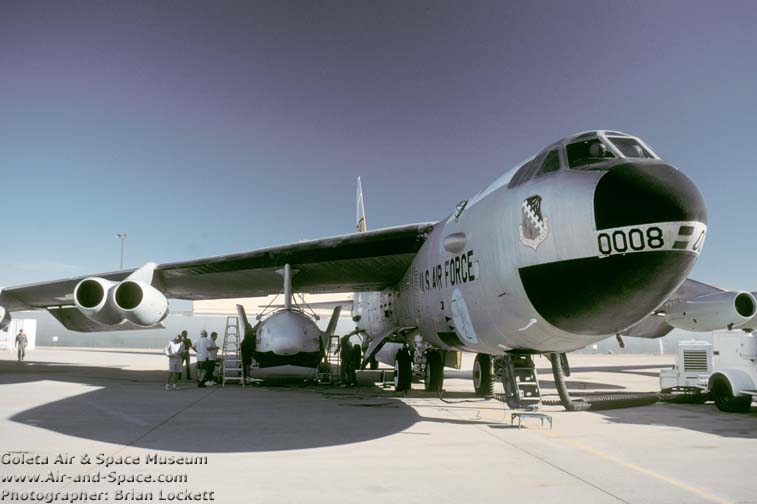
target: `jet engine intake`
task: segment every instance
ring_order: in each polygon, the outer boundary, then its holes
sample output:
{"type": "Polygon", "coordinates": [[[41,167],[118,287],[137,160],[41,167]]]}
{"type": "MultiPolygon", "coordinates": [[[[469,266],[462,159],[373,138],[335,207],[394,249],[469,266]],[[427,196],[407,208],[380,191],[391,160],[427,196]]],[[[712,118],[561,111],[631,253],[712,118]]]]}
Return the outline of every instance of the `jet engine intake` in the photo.
{"type": "Polygon", "coordinates": [[[703,332],[740,327],[750,321],[757,313],[757,301],[751,293],[745,292],[728,291],[705,295],[690,299],[673,302],[666,309],[666,321],[674,327],[685,330],[703,332]]]}
{"type": "Polygon", "coordinates": [[[158,324],[168,315],[168,301],[164,294],[154,287],[141,281],[127,279],[118,284],[114,291],[114,304],[122,317],[139,326],[148,327],[158,324]]]}
{"type": "Polygon", "coordinates": [[[8,327],[11,321],[11,316],[10,314],[4,307],[0,306],[0,330],[6,330],[8,327]]]}
{"type": "Polygon", "coordinates": [[[79,282],[74,290],[74,302],[77,308],[89,319],[107,326],[117,325],[122,322],[124,318],[112,303],[112,292],[117,283],[112,281],[97,277],[89,277],[79,282]]]}

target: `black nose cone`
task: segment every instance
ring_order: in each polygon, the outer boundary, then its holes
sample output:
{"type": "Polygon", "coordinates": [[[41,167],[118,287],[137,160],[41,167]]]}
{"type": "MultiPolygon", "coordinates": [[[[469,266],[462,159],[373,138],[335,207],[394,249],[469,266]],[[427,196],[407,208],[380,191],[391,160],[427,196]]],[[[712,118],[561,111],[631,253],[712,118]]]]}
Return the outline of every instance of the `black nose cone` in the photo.
{"type": "Polygon", "coordinates": [[[704,235],[703,225],[699,227],[701,233],[695,242],[693,234],[695,226],[677,223],[693,221],[706,225],[706,208],[701,194],[691,180],[674,168],[659,161],[636,161],[624,160],[611,168],[600,178],[593,196],[598,249],[595,256],[570,258],[554,262],[529,266],[519,270],[523,285],[533,306],[547,322],[567,332],[588,335],[605,335],[619,332],[645,318],[664,302],[684,280],[696,261],[704,235]],[[602,250],[602,243],[623,248],[602,250]],[[674,230],[664,239],[663,228],[674,230]],[[612,241],[601,242],[601,235],[612,241]],[[657,230],[652,240],[650,230],[657,230]],[[632,228],[629,232],[617,228],[632,228]],[[666,227],[664,223],[675,223],[666,227]]]}
{"type": "Polygon", "coordinates": [[[594,193],[594,205],[595,221],[597,230],[662,222],[695,221],[706,224],[707,220],[705,202],[699,190],[687,176],[669,165],[658,161],[631,161],[612,167],[600,180],[594,193]]]}

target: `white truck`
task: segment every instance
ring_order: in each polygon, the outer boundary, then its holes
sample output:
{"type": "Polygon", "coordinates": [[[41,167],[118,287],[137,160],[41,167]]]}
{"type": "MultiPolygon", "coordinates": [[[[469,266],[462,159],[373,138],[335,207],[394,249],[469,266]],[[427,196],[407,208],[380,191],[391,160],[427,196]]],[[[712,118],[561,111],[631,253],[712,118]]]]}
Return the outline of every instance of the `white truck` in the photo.
{"type": "Polygon", "coordinates": [[[683,341],[679,343],[676,358],[676,363],[673,369],[663,369],[660,374],[660,383],[662,392],[688,392],[703,402],[709,399],[714,401],[719,410],[729,412],[749,412],[753,400],[757,395],[757,347],[755,334],[737,331],[715,331],[712,344],[702,341],[683,341]]]}

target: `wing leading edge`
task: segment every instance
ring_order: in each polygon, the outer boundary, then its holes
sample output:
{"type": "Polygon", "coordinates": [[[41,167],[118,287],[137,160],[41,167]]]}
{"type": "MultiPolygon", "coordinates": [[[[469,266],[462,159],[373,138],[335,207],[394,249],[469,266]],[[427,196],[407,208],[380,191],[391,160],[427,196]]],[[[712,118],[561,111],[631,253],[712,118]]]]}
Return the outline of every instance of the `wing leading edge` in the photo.
{"type": "MultiPolygon", "coordinates": [[[[240,253],[158,265],[155,272],[154,286],[170,298],[194,300],[261,296],[281,292],[283,279],[276,271],[289,263],[296,272],[293,278],[293,288],[302,292],[343,292],[380,290],[398,281],[406,271],[434,225],[433,223],[419,223],[278,246],[240,253]]],[[[6,288],[0,292],[0,305],[11,311],[73,305],[73,288],[86,276],[49,282],[6,288]]],[[[134,269],[87,276],[96,276],[115,281],[124,280],[134,269]]]]}

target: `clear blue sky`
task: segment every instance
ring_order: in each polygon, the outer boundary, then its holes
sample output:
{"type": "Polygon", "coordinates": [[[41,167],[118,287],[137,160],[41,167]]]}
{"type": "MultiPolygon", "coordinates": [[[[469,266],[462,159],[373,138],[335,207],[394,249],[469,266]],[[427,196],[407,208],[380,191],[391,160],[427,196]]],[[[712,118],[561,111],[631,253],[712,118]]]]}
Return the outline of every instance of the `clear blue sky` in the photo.
{"type": "Polygon", "coordinates": [[[618,129],[642,136],[668,161],[686,172],[701,189],[709,206],[709,236],[693,277],[730,288],[757,290],[757,215],[755,211],[757,142],[757,2],[394,2],[56,1],[3,1],[0,5],[0,145],[2,237],[0,252],[0,286],[116,269],[120,256],[115,232],[127,232],[126,261],[128,266],[214,255],[348,232],[354,228],[354,178],[363,176],[368,223],[371,228],[444,218],[459,200],[472,195],[517,162],[558,138],[586,129],[618,129]]]}

